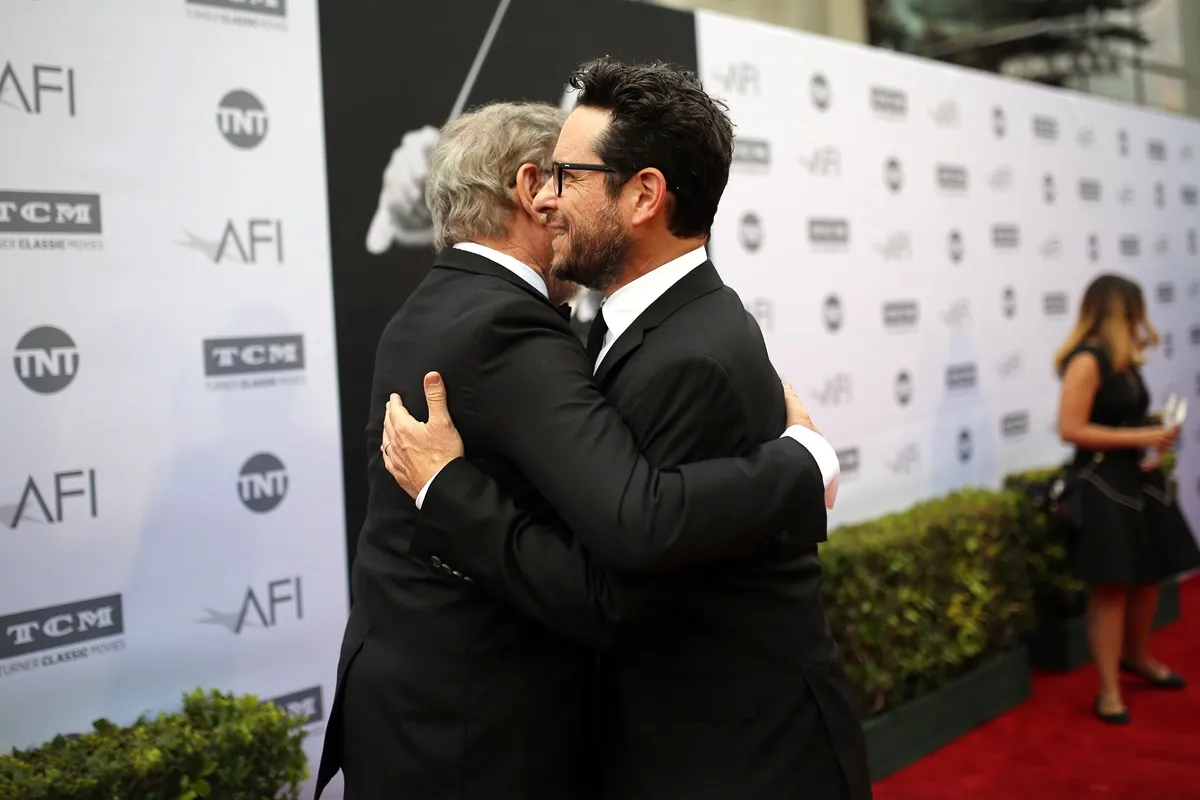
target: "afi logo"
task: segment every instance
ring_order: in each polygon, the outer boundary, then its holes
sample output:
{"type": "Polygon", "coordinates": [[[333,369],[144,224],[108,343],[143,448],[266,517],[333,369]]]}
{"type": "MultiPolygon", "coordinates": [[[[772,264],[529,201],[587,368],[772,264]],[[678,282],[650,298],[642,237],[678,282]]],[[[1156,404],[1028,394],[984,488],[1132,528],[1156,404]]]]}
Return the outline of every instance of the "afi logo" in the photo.
{"type": "Polygon", "coordinates": [[[15,505],[0,505],[0,525],[15,530],[24,522],[55,524],[64,523],[68,498],[85,498],[81,501],[72,501],[72,507],[85,502],[92,518],[97,516],[96,474],[94,469],[54,472],[49,481],[44,481],[41,488],[33,476],[28,477],[15,505]]]}
{"type": "Polygon", "coordinates": [[[73,380],[79,368],[80,357],[74,341],[62,330],[49,326],[41,326],[26,333],[17,344],[14,356],[14,365],[18,379],[30,390],[40,394],[52,394],[65,389],[73,380]]]}
{"type": "Polygon", "coordinates": [[[1083,127],[1078,131],[1077,139],[1081,147],[1085,149],[1090,149],[1093,147],[1095,140],[1095,130],[1091,127],[1083,127]]]}
{"type": "Polygon", "coordinates": [[[822,406],[839,406],[852,403],[853,397],[852,377],[846,373],[839,373],[827,379],[823,388],[813,391],[814,396],[822,406]]]}
{"type": "Polygon", "coordinates": [[[215,624],[223,627],[234,635],[239,635],[247,627],[274,628],[285,618],[303,621],[302,586],[300,577],[273,580],[269,582],[265,594],[255,592],[254,587],[248,585],[239,610],[231,612],[222,612],[206,607],[208,617],[197,621],[201,624],[215,624]]]}
{"type": "Polygon", "coordinates": [[[1023,362],[1020,353],[1015,352],[1008,355],[1004,360],[1000,362],[999,371],[1001,377],[1008,379],[1015,378],[1021,374],[1023,367],[1023,362]]]}
{"type": "Polygon", "coordinates": [[[1012,188],[1014,178],[1012,169],[1007,166],[1000,166],[992,174],[988,182],[995,191],[1007,191],[1012,188]]]}
{"type": "Polygon", "coordinates": [[[822,177],[840,177],[841,171],[840,151],[834,146],[822,146],[814,149],[810,158],[800,155],[799,160],[811,175],[822,177]]]}
{"type": "Polygon", "coordinates": [[[960,112],[958,104],[953,100],[944,100],[931,110],[931,117],[938,126],[948,128],[955,128],[959,127],[960,121],[960,112]]]}
{"type": "Polygon", "coordinates": [[[953,328],[961,328],[971,323],[971,314],[969,301],[964,298],[959,298],[953,302],[942,314],[942,318],[946,325],[953,328]]]}
{"type": "Polygon", "coordinates": [[[911,474],[920,468],[921,462],[919,445],[915,443],[908,443],[901,448],[892,460],[886,463],[890,471],[894,474],[906,475],[911,474]]]}
{"type": "Polygon", "coordinates": [[[736,62],[729,65],[724,73],[717,72],[717,82],[728,92],[743,96],[761,96],[761,78],[757,66],[748,62],[736,62]]]}
{"type": "Polygon", "coordinates": [[[1043,244],[1040,250],[1042,256],[1049,260],[1056,259],[1060,255],[1061,249],[1061,241],[1059,236],[1055,235],[1051,235],[1043,244]]]}
{"type": "Polygon", "coordinates": [[[65,111],[68,117],[76,116],[75,72],[73,68],[40,64],[35,64],[25,76],[24,86],[20,75],[11,62],[6,62],[0,76],[0,107],[14,108],[27,114],[41,115],[46,107],[65,111]]]}
{"type": "Polygon", "coordinates": [[[887,238],[876,246],[877,251],[885,260],[892,261],[910,260],[912,255],[911,235],[906,231],[897,231],[889,234],[887,238]]]}
{"type": "Polygon", "coordinates": [[[288,489],[288,476],[283,463],[271,453],[258,453],[250,458],[243,466],[238,477],[238,494],[245,508],[257,513],[264,513],[273,510],[283,501],[288,489]]]}
{"type": "Polygon", "coordinates": [[[830,294],[825,300],[823,304],[823,320],[826,328],[831,332],[837,332],[841,327],[844,320],[844,314],[842,304],[840,298],[836,295],[830,294]]]}
{"type": "Polygon", "coordinates": [[[810,96],[814,106],[818,110],[824,112],[831,106],[832,94],[830,83],[824,74],[818,72],[813,74],[810,80],[810,96]]]}
{"type": "Polygon", "coordinates": [[[268,132],[268,116],[264,105],[256,96],[245,90],[238,89],[227,93],[219,103],[217,113],[218,129],[229,143],[239,149],[253,149],[263,142],[268,132]]]}
{"type": "Polygon", "coordinates": [[[215,265],[227,261],[249,265],[258,264],[260,259],[283,264],[283,247],[282,220],[260,219],[249,219],[242,231],[233,220],[228,220],[218,241],[205,240],[185,230],[187,241],[177,242],[181,246],[198,251],[215,265]]]}

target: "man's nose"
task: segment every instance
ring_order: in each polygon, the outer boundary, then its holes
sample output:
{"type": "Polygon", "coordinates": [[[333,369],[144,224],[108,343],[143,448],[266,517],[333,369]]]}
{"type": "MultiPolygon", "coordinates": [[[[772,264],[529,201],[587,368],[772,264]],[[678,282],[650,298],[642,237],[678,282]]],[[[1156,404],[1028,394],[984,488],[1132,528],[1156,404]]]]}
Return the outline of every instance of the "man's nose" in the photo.
{"type": "Polygon", "coordinates": [[[536,212],[544,214],[550,213],[556,210],[557,204],[557,197],[554,185],[556,181],[552,178],[545,182],[535,197],[534,204],[534,208],[536,212]]]}

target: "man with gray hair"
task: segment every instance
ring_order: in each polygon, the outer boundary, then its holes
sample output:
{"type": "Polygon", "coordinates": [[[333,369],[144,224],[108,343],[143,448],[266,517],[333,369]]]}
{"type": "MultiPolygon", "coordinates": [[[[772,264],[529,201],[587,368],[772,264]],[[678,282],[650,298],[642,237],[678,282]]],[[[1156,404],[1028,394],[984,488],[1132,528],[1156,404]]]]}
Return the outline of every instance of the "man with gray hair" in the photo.
{"type": "MultiPolygon", "coordinates": [[[[793,439],[770,440],[746,456],[656,470],[642,455],[627,425],[596,388],[585,351],[558,305],[574,288],[551,279],[552,235],[534,201],[552,171],[552,152],[566,113],[543,104],[501,103],[474,110],[445,127],[432,154],[426,192],[439,252],[434,267],[387,325],[378,344],[367,431],[370,495],[352,573],[353,607],[345,630],[316,795],[341,768],[349,800],[372,798],[569,800],[593,795],[596,775],[589,768],[587,689],[597,662],[592,645],[601,634],[636,623],[657,608],[634,584],[597,599],[596,631],[580,631],[577,642],[555,635],[474,586],[472,579],[436,556],[437,537],[423,536],[418,505],[386,470],[385,407],[396,392],[415,416],[427,417],[429,402],[448,402],[473,470],[499,487],[536,520],[562,518],[575,540],[601,563],[631,573],[685,567],[779,547],[780,533],[823,491],[807,451],[793,439]],[[448,401],[430,370],[436,367],[456,389],[448,401]]],[[[789,423],[807,421],[797,400],[789,410],[789,423]]]]}

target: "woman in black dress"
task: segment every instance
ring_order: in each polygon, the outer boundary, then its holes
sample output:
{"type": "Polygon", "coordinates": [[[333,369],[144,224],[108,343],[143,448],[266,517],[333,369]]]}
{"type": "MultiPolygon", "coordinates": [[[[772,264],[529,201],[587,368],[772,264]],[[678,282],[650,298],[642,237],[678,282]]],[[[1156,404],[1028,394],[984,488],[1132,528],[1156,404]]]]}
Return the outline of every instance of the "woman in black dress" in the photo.
{"type": "Polygon", "coordinates": [[[1128,725],[1129,714],[1121,698],[1119,672],[1131,672],[1158,689],[1184,689],[1185,681],[1149,655],[1147,645],[1158,598],[1158,584],[1166,578],[1200,566],[1200,551],[1157,462],[1178,436],[1179,426],[1164,426],[1148,416],[1149,396],[1138,369],[1143,362],[1145,348],[1157,344],[1158,336],[1147,317],[1142,291],[1136,283],[1116,275],[1101,275],[1086,290],[1077,324],[1055,359],[1062,382],[1059,421],[1060,438],[1076,447],[1072,471],[1077,478],[1073,501],[1080,528],[1072,556],[1078,577],[1090,584],[1088,615],[1089,642],[1101,683],[1094,711],[1103,722],[1128,725]]]}

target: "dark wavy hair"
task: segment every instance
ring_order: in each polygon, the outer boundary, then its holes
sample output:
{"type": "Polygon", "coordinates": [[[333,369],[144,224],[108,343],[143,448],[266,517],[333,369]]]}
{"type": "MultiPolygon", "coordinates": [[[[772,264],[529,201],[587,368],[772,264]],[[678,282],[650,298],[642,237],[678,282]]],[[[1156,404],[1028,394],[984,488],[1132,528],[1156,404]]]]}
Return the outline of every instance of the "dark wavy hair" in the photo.
{"type": "Polygon", "coordinates": [[[733,128],[726,105],[706,94],[695,74],[671,63],[628,64],[604,58],[582,64],[570,78],[570,86],[579,92],[576,105],[611,111],[610,127],[596,144],[602,162],[618,171],[607,176],[606,182],[609,196],[616,196],[623,185],[641,169],[655,167],[664,174],[669,188],[668,227],[671,233],[681,238],[708,236],[729,175],[733,149],[733,128]]]}

